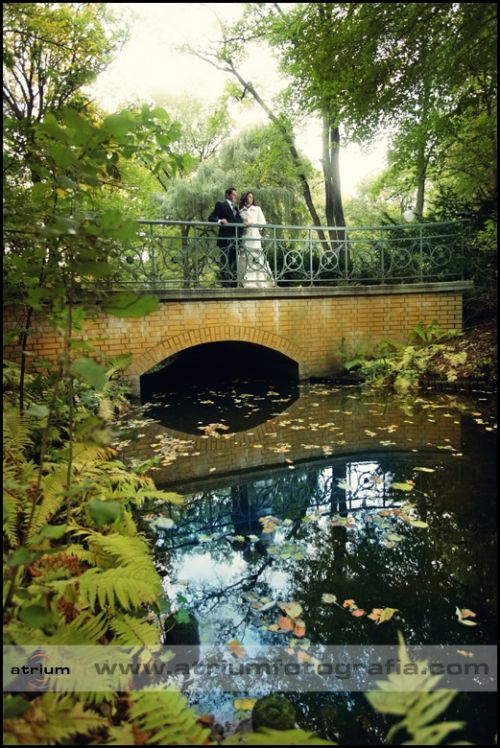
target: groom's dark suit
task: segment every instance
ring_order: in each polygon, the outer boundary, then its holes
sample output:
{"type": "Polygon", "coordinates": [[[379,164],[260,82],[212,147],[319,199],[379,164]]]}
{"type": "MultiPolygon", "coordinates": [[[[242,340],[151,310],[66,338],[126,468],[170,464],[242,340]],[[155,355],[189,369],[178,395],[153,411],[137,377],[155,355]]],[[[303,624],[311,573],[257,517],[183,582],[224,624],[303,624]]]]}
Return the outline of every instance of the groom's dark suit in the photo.
{"type": "Polygon", "coordinates": [[[221,249],[220,260],[219,279],[226,286],[235,287],[237,284],[237,248],[235,239],[240,236],[244,228],[242,219],[237,208],[234,213],[232,208],[228,201],[217,201],[214,209],[208,218],[209,222],[217,222],[222,219],[226,219],[229,223],[242,224],[241,228],[238,226],[229,226],[225,224],[220,224],[217,245],[221,249]]]}

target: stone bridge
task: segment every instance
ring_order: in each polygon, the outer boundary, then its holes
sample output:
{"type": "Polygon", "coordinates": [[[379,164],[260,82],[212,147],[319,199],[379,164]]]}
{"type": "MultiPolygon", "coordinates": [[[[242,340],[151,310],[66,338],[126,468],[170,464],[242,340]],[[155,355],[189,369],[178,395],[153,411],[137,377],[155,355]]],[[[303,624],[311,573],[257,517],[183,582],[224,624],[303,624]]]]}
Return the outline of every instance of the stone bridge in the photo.
{"type": "MultiPolygon", "coordinates": [[[[166,359],[196,346],[224,341],[237,341],[269,349],[280,354],[284,361],[294,365],[299,379],[333,376],[341,368],[341,347],[351,355],[370,352],[378,341],[385,338],[406,342],[417,324],[437,324],[442,330],[462,328],[462,293],[473,284],[467,281],[355,286],[320,288],[312,287],[261,289],[194,289],[155,291],[161,303],[156,311],[142,318],[120,318],[101,313],[85,321],[76,335],[111,357],[130,352],[131,362],[126,372],[133,394],[139,394],[141,376],[166,359]]],[[[29,362],[36,362],[38,357],[55,362],[62,349],[63,333],[51,326],[37,312],[33,320],[28,343],[29,362]]],[[[7,349],[7,358],[19,355],[13,346],[7,349]]],[[[10,315],[7,319],[7,328],[17,323],[10,315]]]]}

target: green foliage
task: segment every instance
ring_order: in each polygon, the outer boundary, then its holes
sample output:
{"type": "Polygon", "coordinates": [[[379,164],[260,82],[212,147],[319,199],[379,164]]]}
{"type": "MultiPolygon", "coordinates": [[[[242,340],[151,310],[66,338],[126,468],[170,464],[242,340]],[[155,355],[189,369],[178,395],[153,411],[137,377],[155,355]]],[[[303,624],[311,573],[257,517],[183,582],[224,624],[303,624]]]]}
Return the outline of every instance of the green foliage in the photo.
{"type": "Polygon", "coordinates": [[[401,720],[391,728],[387,736],[387,743],[392,742],[395,735],[404,729],[411,739],[405,740],[404,744],[425,745],[436,745],[441,743],[450,733],[463,728],[465,723],[461,722],[443,722],[435,723],[436,719],[445,711],[457,693],[450,690],[435,690],[442,677],[429,674],[428,661],[417,661],[412,664],[411,673],[409,668],[410,662],[402,635],[398,631],[400,673],[391,673],[386,680],[378,683],[381,690],[369,692],[366,696],[371,705],[380,713],[401,716],[401,720]]]}
{"type": "Polygon", "coordinates": [[[187,702],[184,696],[174,690],[156,691],[130,694],[131,705],[130,715],[138,724],[143,731],[148,733],[148,743],[164,745],[200,745],[205,743],[209,731],[197,722],[197,717],[194,712],[187,708],[187,702]]]}
{"type": "Polygon", "coordinates": [[[259,732],[251,733],[238,733],[222,742],[225,745],[337,745],[335,742],[324,740],[318,737],[313,733],[299,729],[291,730],[274,730],[263,728],[259,732]]]}
{"type": "Polygon", "coordinates": [[[420,323],[414,329],[409,344],[386,341],[381,341],[375,348],[375,353],[370,355],[362,354],[352,358],[346,356],[347,348],[345,347],[339,352],[344,359],[344,367],[349,371],[354,371],[364,379],[365,383],[373,387],[390,387],[402,394],[417,389],[429,379],[444,378],[449,382],[458,380],[458,371],[467,361],[467,350],[456,351],[450,344],[435,342],[442,340],[451,340],[461,335],[456,330],[442,331],[436,323],[426,326],[420,323]]]}

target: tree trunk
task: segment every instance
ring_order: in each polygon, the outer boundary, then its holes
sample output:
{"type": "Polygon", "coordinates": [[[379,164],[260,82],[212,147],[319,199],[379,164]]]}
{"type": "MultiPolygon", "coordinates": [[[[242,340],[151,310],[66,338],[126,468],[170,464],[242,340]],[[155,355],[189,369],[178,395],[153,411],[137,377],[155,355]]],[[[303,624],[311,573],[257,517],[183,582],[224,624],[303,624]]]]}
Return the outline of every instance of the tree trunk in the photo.
{"type": "MultiPolygon", "coordinates": [[[[345,227],[345,220],[342,203],[340,183],[339,153],[340,149],[340,135],[338,126],[333,126],[325,115],[323,118],[323,157],[322,162],[325,187],[325,215],[328,226],[345,227]]],[[[344,238],[344,231],[330,231],[330,238],[332,242],[344,238]]]]}

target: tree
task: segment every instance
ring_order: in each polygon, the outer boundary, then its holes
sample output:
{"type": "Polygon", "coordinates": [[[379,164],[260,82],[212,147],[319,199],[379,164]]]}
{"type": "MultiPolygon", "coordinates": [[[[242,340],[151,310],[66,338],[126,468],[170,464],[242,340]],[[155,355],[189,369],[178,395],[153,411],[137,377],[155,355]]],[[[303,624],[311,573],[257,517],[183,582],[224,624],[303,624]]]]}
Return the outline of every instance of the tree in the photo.
{"type": "MultiPolygon", "coordinates": [[[[31,154],[34,149],[33,127],[49,112],[55,115],[70,103],[76,110],[93,109],[82,91],[82,87],[91,82],[107,65],[125,38],[125,29],[112,18],[104,3],[4,3],[4,76],[3,95],[8,157],[4,168],[9,172],[16,169],[24,155],[32,162],[31,154]]],[[[36,181],[37,176],[33,171],[30,176],[36,181]]]]}

